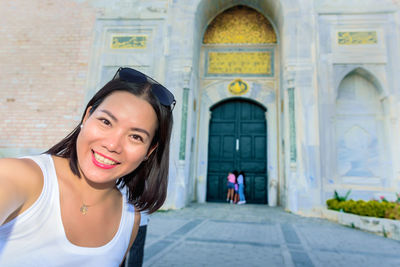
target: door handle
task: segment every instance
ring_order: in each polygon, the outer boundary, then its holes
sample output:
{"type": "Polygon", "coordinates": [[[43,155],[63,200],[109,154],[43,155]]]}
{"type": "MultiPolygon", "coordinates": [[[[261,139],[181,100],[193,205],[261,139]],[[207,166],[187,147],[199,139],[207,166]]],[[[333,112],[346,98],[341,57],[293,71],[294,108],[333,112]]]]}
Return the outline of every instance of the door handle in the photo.
{"type": "Polygon", "coordinates": [[[236,139],[236,151],[239,151],[239,139],[236,139]]]}

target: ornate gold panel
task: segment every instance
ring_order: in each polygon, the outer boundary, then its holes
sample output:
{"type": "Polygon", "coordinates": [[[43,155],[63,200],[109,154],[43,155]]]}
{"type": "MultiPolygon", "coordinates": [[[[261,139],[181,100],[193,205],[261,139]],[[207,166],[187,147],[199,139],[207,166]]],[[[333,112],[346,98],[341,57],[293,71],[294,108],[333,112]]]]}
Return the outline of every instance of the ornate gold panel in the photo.
{"type": "Polygon", "coordinates": [[[272,51],[255,51],[225,52],[221,52],[209,51],[208,55],[207,74],[216,75],[232,75],[236,74],[255,75],[262,75],[273,76],[272,70],[273,68],[272,51]]]}
{"type": "Polygon", "coordinates": [[[268,20],[263,15],[251,8],[243,6],[236,6],[229,9],[220,14],[211,22],[206,31],[204,36],[203,43],[208,44],[253,44],[276,43],[276,35],[272,26],[268,20]]]}
{"type": "Polygon", "coordinates": [[[377,32],[375,31],[359,31],[357,32],[339,32],[337,33],[338,43],[340,45],[350,45],[377,44],[378,41],[377,36],[377,32]]]}
{"type": "Polygon", "coordinates": [[[147,44],[147,36],[145,35],[123,35],[119,36],[113,36],[112,38],[111,45],[111,49],[139,49],[146,48],[147,44]]]}

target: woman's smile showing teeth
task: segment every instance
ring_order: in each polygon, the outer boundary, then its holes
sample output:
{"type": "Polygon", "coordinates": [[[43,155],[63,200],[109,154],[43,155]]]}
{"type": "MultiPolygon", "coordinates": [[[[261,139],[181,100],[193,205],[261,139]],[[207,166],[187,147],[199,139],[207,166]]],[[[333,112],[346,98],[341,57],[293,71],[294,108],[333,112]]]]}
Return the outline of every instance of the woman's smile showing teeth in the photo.
{"type": "Polygon", "coordinates": [[[109,169],[113,168],[120,163],[98,153],[94,151],[93,150],[92,157],[93,163],[97,166],[104,169],[109,169]]]}

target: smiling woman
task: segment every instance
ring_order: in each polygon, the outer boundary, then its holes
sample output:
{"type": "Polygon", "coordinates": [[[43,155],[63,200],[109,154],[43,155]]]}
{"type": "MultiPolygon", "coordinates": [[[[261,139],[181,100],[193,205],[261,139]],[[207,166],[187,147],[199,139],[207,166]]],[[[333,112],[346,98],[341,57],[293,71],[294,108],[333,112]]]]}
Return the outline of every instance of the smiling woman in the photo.
{"type": "Polygon", "coordinates": [[[157,146],[157,144],[151,145],[157,126],[157,116],[154,110],[148,102],[130,93],[121,91],[113,93],[102,102],[97,109],[91,112],[89,107],[87,112],[83,120],[81,129],[77,139],[77,148],[78,164],[81,171],[88,180],[105,183],[109,181],[114,182],[115,177],[120,178],[136,169],[144,160],[150,156],[157,146]]]}
{"type": "Polygon", "coordinates": [[[112,80],[103,87],[88,103],[79,125],[66,137],[42,155],[15,159],[0,159],[0,266],[22,266],[28,262],[34,266],[70,266],[74,264],[89,266],[116,266],[120,264],[135,239],[138,230],[140,218],[139,211],[153,212],[160,208],[166,197],[169,160],[169,145],[173,121],[172,112],[175,102],[173,95],[164,87],[149,77],[135,70],[127,68],[120,68],[112,80]]]}

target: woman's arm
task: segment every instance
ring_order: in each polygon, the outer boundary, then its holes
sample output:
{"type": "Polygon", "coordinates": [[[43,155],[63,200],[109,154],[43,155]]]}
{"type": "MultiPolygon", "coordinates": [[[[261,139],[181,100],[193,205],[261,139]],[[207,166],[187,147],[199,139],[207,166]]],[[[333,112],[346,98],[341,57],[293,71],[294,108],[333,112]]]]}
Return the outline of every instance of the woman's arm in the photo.
{"type": "Polygon", "coordinates": [[[42,181],[42,177],[40,169],[33,161],[26,159],[13,159],[7,158],[5,159],[0,159],[0,225],[1,225],[15,217],[28,207],[25,206],[34,203],[34,201],[40,194],[43,182],[42,181]]]}

